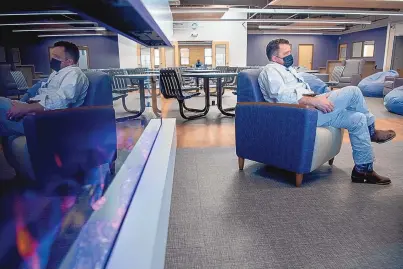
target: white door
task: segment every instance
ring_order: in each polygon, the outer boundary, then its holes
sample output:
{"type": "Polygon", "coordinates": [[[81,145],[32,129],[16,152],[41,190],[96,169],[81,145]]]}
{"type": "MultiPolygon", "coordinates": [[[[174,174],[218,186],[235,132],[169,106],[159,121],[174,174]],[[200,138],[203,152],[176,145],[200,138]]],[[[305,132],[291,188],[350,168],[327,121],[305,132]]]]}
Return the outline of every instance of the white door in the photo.
{"type": "Polygon", "coordinates": [[[82,69],[89,69],[88,62],[88,54],[87,49],[79,49],[80,54],[78,66],[82,69]]]}

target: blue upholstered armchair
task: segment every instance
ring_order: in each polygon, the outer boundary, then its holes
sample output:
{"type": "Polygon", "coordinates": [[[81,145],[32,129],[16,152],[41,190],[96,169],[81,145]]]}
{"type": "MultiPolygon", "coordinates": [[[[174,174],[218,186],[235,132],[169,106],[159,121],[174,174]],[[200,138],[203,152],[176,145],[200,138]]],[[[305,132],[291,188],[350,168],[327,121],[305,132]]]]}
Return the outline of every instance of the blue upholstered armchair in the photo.
{"type": "Polygon", "coordinates": [[[3,146],[6,159],[14,168],[19,176],[28,179],[40,181],[47,181],[55,179],[85,177],[87,172],[103,165],[109,165],[113,170],[113,164],[116,157],[117,144],[115,114],[112,104],[112,91],[109,76],[101,72],[86,72],[90,83],[84,103],[82,107],[59,110],[49,111],[28,115],[23,119],[25,136],[3,137],[3,146]]]}
{"type": "Polygon", "coordinates": [[[317,111],[307,106],[265,102],[258,84],[259,69],[251,69],[240,72],[238,76],[238,89],[235,125],[236,129],[236,150],[239,162],[239,170],[243,169],[245,159],[256,161],[296,173],[296,187],[300,186],[303,179],[303,174],[311,172],[326,162],[332,165],[334,158],[340,151],[342,140],[342,130],[331,127],[317,127],[317,111]]]}

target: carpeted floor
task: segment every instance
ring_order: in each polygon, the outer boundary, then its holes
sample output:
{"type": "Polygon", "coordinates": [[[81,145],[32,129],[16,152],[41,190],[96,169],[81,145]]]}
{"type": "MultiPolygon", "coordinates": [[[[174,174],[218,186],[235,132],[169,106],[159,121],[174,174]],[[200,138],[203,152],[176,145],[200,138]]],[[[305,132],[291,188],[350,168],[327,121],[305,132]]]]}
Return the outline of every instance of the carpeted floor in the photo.
{"type": "Polygon", "coordinates": [[[247,162],[245,172],[238,172],[235,148],[179,149],[177,154],[166,261],[166,268],[346,268],[403,268],[403,181],[401,163],[403,143],[390,143],[374,148],[377,155],[376,168],[378,172],[390,176],[393,180],[393,184],[387,187],[364,184],[351,184],[350,177],[352,160],[350,146],[345,143],[332,168],[326,165],[306,176],[302,188],[294,188],[292,174],[274,169],[261,164],[247,162]]]}
{"type": "MultiPolygon", "coordinates": [[[[376,156],[375,169],[381,174],[391,177],[393,184],[386,186],[351,183],[350,175],[353,164],[350,143],[343,143],[342,150],[335,160],[333,167],[326,165],[312,173],[304,176],[302,188],[295,188],[293,174],[275,169],[258,163],[247,161],[243,172],[238,171],[237,158],[234,147],[186,148],[179,148],[177,152],[165,268],[207,268],[238,268],[242,269],[299,268],[403,268],[403,171],[401,159],[403,155],[403,142],[398,140],[382,145],[373,145],[376,156]]],[[[367,101],[373,113],[379,118],[403,118],[387,112],[382,105],[381,100],[368,98],[367,101]]]]}

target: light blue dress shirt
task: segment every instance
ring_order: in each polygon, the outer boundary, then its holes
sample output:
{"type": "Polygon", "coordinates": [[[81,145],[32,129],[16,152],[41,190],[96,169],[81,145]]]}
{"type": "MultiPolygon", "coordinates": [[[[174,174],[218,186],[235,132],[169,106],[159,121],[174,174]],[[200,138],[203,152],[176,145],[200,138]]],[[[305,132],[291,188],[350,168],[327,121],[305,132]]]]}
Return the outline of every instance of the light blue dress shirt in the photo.
{"type": "Polygon", "coordinates": [[[57,72],[55,71],[51,74],[46,82],[42,82],[41,86],[38,90],[37,95],[30,99],[39,101],[39,104],[43,106],[45,110],[66,109],[64,108],[78,107],[82,105],[86,96],[87,91],[89,84],[88,78],[87,77],[78,66],[72,65],[62,69],[57,72]]]}
{"type": "Polygon", "coordinates": [[[284,66],[274,62],[269,62],[262,70],[260,74],[258,79],[259,85],[265,100],[268,102],[277,103],[281,103],[298,104],[298,100],[300,100],[303,96],[303,94],[315,94],[310,88],[308,84],[304,82],[303,78],[299,76],[295,69],[292,67],[287,68],[284,66]]]}

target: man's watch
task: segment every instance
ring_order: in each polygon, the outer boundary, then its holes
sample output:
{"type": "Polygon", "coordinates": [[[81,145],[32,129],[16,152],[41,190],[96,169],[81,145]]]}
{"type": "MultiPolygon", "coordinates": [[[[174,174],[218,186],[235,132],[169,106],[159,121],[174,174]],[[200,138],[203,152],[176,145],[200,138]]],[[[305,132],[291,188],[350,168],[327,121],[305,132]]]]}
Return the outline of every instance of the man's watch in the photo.
{"type": "Polygon", "coordinates": [[[28,100],[27,103],[30,104],[38,103],[41,101],[39,100],[28,100]]]}
{"type": "Polygon", "coordinates": [[[314,97],[318,95],[314,93],[310,93],[312,94],[303,94],[303,96],[310,97],[314,97]]]}

